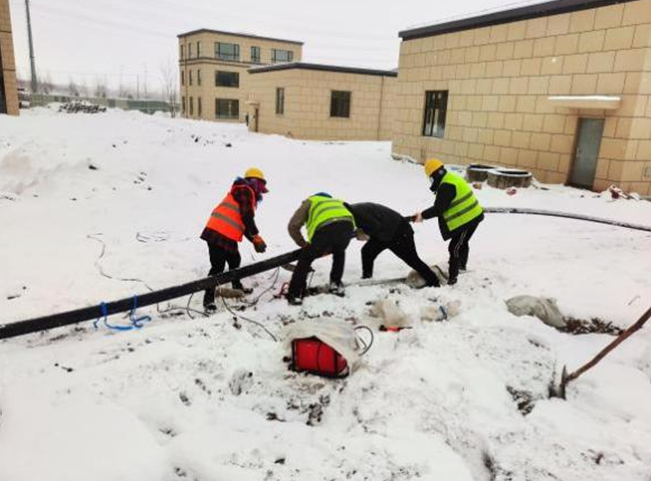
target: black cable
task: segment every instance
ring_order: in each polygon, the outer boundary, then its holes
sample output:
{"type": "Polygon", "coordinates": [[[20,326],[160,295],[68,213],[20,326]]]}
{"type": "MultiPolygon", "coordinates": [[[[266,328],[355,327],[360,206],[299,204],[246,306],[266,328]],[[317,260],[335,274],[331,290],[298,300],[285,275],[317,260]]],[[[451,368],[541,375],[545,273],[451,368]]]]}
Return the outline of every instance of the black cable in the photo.
{"type": "Polygon", "coordinates": [[[370,340],[368,343],[362,338],[358,334],[357,339],[361,342],[363,346],[363,351],[358,355],[363,356],[368,352],[372,346],[374,341],[374,335],[372,330],[367,326],[362,325],[354,328],[355,331],[361,330],[365,330],[369,332],[370,336],[370,340]]]}
{"type": "Polygon", "coordinates": [[[271,331],[270,331],[261,323],[257,321],[248,318],[239,314],[232,310],[226,301],[225,297],[221,294],[219,294],[224,306],[231,315],[236,319],[243,320],[256,325],[262,329],[271,337],[274,342],[278,342],[278,340],[271,331]]]}

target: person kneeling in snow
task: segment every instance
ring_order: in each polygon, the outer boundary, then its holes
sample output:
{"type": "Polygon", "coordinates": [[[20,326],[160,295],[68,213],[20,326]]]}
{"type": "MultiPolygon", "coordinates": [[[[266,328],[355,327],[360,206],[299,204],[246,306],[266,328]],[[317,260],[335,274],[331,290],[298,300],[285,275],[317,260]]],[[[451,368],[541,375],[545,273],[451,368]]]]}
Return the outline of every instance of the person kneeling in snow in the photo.
{"type": "Polygon", "coordinates": [[[300,305],[305,292],[306,280],[312,263],[315,259],[331,253],[333,257],[330,279],[329,292],[339,295],[344,294],[342,280],[345,263],[345,251],[353,235],[355,227],[353,215],[348,211],[341,200],[333,199],[328,193],[318,193],[305,200],[291,218],[288,227],[289,234],[299,247],[303,248],[291,279],[287,295],[288,302],[293,305],[300,305]],[[308,242],[304,238],[300,229],[305,225],[308,236],[308,242]]]}
{"type": "MultiPolygon", "coordinates": [[[[241,258],[238,248],[238,243],[245,237],[253,243],[256,252],[261,253],[266,251],[266,244],[260,235],[254,220],[257,204],[262,201],[263,194],[268,192],[264,175],[262,171],[256,168],[251,168],[246,171],[244,178],[237,178],[225,198],[214,209],[200,237],[208,244],[211,267],[208,276],[214,276],[223,272],[227,262],[230,270],[240,267],[241,258]]],[[[215,287],[205,290],[203,304],[206,311],[212,312],[216,311],[215,300],[215,287]]],[[[244,289],[240,281],[232,281],[232,287],[250,293],[252,289],[244,289]]]]}
{"type": "Polygon", "coordinates": [[[451,239],[449,246],[449,273],[448,284],[452,285],[457,282],[459,271],[466,270],[469,253],[469,242],[479,224],[484,218],[483,210],[475,196],[472,189],[463,178],[446,170],[443,163],[437,159],[426,160],[424,167],[431,184],[430,190],[436,194],[434,206],[416,214],[411,218],[413,222],[420,222],[431,218],[438,217],[439,228],[444,240],[451,239]]]}
{"type": "Polygon", "coordinates": [[[344,204],[353,215],[357,228],[370,238],[362,249],[362,261],[363,279],[370,279],[373,275],[373,268],[376,257],[387,248],[418,273],[425,281],[425,286],[436,287],[440,286],[437,276],[420,258],[417,253],[414,240],[414,232],[407,218],[387,207],[376,203],[344,204]]]}

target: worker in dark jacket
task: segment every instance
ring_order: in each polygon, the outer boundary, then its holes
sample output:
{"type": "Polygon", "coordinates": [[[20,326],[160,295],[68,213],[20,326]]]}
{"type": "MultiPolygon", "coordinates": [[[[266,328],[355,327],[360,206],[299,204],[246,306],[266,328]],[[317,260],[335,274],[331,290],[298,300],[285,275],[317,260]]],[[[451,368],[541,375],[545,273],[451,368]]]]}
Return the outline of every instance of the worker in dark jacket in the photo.
{"type": "Polygon", "coordinates": [[[420,258],[417,253],[414,240],[414,232],[407,218],[387,207],[376,203],[357,203],[344,206],[353,214],[357,228],[370,238],[362,248],[362,278],[367,279],[372,277],[374,262],[377,256],[387,248],[413,269],[417,271],[425,281],[427,286],[437,287],[440,285],[436,275],[420,258]]]}
{"type": "Polygon", "coordinates": [[[418,222],[437,217],[441,233],[444,240],[451,239],[449,245],[449,277],[448,284],[452,285],[457,282],[460,269],[466,271],[469,253],[469,243],[479,224],[484,218],[483,210],[475,196],[471,186],[461,177],[446,170],[442,162],[436,158],[425,161],[425,172],[431,182],[430,190],[436,194],[434,206],[416,214],[412,218],[414,222],[418,222]]]}
{"type": "MultiPolygon", "coordinates": [[[[268,192],[264,175],[260,169],[251,168],[246,171],[244,178],[237,178],[225,198],[214,209],[200,237],[208,244],[211,267],[209,275],[214,276],[223,272],[227,262],[230,270],[240,267],[241,258],[237,244],[245,237],[254,244],[255,251],[261,253],[266,251],[266,244],[260,235],[254,219],[257,206],[262,200],[263,194],[268,192]]],[[[215,288],[205,290],[203,304],[206,311],[212,312],[216,311],[215,300],[215,288]]],[[[251,289],[244,289],[241,283],[238,279],[232,283],[233,288],[243,290],[249,294],[251,289]]]]}
{"type": "Polygon", "coordinates": [[[355,226],[353,216],[345,207],[343,201],[334,199],[327,193],[318,193],[305,200],[291,218],[288,227],[289,234],[296,243],[302,250],[288,288],[287,299],[291,305],[301,305],[305,291],[307,277],[313,260],[328,254],[332,254],[333,260],[330,275],[329,292],[338,295],[344,295],[342,280],[345,263],[345,251],[348,246],[353,235],[355,226]],[[308,238],[307,242],[300,231],[305,226],[308,238]]]}

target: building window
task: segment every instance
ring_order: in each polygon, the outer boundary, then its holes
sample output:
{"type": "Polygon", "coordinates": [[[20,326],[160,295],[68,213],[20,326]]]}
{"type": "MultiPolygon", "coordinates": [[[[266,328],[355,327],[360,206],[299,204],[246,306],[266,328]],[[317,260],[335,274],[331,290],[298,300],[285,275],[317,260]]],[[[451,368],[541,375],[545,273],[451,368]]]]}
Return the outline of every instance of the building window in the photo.
{"type": "Polygon", "coordinates": [[[276,114],[281,115],[285,114],[284,113],[285,93],[285,88],[277,88],[276,91],[276,114]]]}
{"type": "Polygon", "coordinates": [[[221,60],[234,61],[239,61],[240,57],[239,44],[224,43],[218,42],[215,45],[215,57],[221,60]]]}
{"type": "Polygon", "coordinates": [[[201,53],[201,44],[198,40],[196,43],[197,58],[200,57],[201,53]]]}
{"type": "Polygon", "coordinates": [[[424,120],[423,131],[423,136],[443,138],[445,127],[448,95],[448,91],[426,91],[424,120]]]}
{"type": "Polygon", "coordinates": [[[186,112],[186,97],[184,96],[182,96],[182,113],[185,114],[186,112]]]}
{"type": "Polygon", "coordinates": [[[183,70],[181,70],[181,85],[184,86],[185,84],[185,71],[183,70]]]}
{"type": "Polygon", "coordinates": [[[197,113],[198,117],[201,117],[202,115],[202,101],[201,97],[198,97],[197,100],[197,113]]]}
{"type": "Polygon", "coordinates": [[[188,58],[192,58],[192,43],[188,43],[188,58]]]}
{"type": "Polygon", "coordinates": [[[200,86],[202,85],[201,76],[201,70],[199,69],[197,69],[197,85],[200,86]]]}
{"type": "Polygon", "coordinates": [[[193,79],[192,70],[189,70],[188,73],[188,80],[189,86],[192,86],[193,84],[193,79]]]}
{"type": "Polygon", "coordinates": [[[221,71],[215,71],[215,86],[220,87],[224,87],[239,88],[239,73],[235,72],[221,71]]]}
{"type": "Polygon", "coordinates": [[[184,58],[184,45],[180,45],[180,59],[183,60],[184,58]]]}
{"type": "Polygon", "coordinates": [[[347,91],[332,91],[331,96],[331,101],[330,116],[333,117],[349,118],[350,114],[351,92],[347,91]]]}
{"type": "Polygon", "coordinates": [[[255,46],[251,46],[251,62],[254,63],[260,63],[261,61],[261,51],[260,47],[255,46]]]}
{"type": "Polygon", "coordinates": [[[216,118],[225,119],[239,119],[239,101],[231,99],[216,99],[215,104],[216,118]]]}
{"type": "Polygon", "coordinates": [[[272,63],[290,62],[294,61],[293,60],[293,51],[284,50],[272,49],[272,63]]]}
{"type": "Polygon", "coordinates": [[[189,97],[189,115],[192,116],[194,115],[194,106],[193,97],[189,97]]]}

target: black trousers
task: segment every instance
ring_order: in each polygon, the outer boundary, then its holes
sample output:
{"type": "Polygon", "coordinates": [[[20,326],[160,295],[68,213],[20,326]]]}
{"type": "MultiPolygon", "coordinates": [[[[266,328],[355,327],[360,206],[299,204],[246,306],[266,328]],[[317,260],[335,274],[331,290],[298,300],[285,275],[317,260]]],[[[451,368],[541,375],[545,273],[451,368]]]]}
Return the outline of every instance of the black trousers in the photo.
{"type": "MultiPolygon", "coordinates": [[[[208,275],[213,276],[220,274],[225,270],[226,262],[230,270],[238,268],[241,263],[241,257],[239,251],[231,252],[221,247],[208,244],[209,253],[211,268],[208,275]]],[[[215,288],[207,289],[204,293],[203,306],[214,303],[215,299],[215,288]]],[[[238,289],[242,288],[241,281],[234,281],[232,284],[233,288],[238,289]]]]}
{"type": "Polygon", "coordinates": [[[288,296],[293,297],[303,297],[307,278],[312,262],[323,255],[332,254],[333,258],[330,274],[330,281],[334,283],[340,283],[342,279],[345,265],[345,251],[349,244],[353,234],[354,229],[352,223],[347,221],[336,221],[321,228],[314,234],[312,242],[301,251],[296,268],[293,273],[288,290],[288,296]]]}
{"type": "Polygon", "coordinates": [[[466,269],[469,255],[469,242],[477,228],[478,224],[477,224],[454,233],[449,244],[448,250],[450,255],[449,260],[449,279],[457,279],[460,269],[464,270],[466,269]]]}
{"type": "Polygon", "coordinates": [[[384,243],[372,238],[362,247],[362,260],[363,278],[372,278],[374,262],[378,255],[388,248],[392,252],[409,266],[420,274],[426,282],[428,286],[439,286],[439,282],[435,273],[419,257],[416,250],[413,231],[409,225],[401,226],[396,235],[389,243],[384,243]]]}

